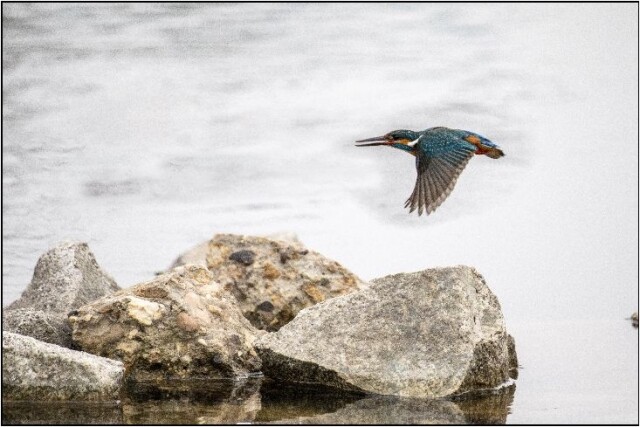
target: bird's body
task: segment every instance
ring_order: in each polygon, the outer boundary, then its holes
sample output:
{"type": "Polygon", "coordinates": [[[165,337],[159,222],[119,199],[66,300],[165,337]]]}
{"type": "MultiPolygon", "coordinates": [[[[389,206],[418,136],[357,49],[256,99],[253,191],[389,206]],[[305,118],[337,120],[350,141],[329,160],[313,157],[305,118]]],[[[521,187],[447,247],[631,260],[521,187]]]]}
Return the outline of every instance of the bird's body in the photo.
{"type": "Polygon", "coordinates": [[[502,157],[504,153],[493,142],[473,132],[443,127],[434,127],[419,132],[408,130],[398,130],[390,132],[383,136],[357,141],[362,146],[386,145],[408,152],[416,157],[416,166],[418,174],[413,192],[405,204],[412,212],[417,209],[420,216],[425,210],[427,214],[432,213],[448,196],[453,189],[460,174],[473,155],[486,155],[495,159],[502,157]]]}

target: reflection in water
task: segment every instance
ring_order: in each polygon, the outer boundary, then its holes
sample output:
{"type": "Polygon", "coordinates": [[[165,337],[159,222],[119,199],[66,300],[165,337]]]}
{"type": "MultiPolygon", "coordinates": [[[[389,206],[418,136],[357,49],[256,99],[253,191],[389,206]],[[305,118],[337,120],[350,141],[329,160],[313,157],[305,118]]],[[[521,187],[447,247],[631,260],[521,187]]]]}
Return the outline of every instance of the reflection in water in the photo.
{"type": "MultiPolygon", "coordinates": [[[[262,389],[262,408],[256,418],[255,422],[260,423],[285,422],[284,420],[296,422],[300,419],[308,418],[338,411],[348,405],[363,399],[363,395],[344,392],[328,389],[296,387],[288,385],[278,384],[265,379],[262,389]]],[[[345,419],[344,423],[348,423],[345,419]]]]}
{"type": "Polygon", "coordinates": [[[122,401],[123,421],[128,424],[218,424],[246,422],[252,422],[261,406],[260,391],[261,377],[237,381],[227,380],[220,380],[172,381],[162,385],[141,384],[129,385],[126,391],[126,396],[122,401]]]}
{"type": "Polygon", "coordinates": [[[268,383],[262,384],[262,378],[241,381],[211,380],[178,381],[159,386],[140,384],[126,387],[122,402],[105,404],[82,402],[27,402],[3,403],[2,424],[218,424],[241,423],[359,424],[505,424],[515,390],[515,385],[479,397],[456,400],[426,400],[381,396],[364,396],[325,390],[297,388],[268,383]]]}
{"type": "Polygon", "coordinates": [[[121,406],[114,402],[104,403],[80,402],[67,401],[61,402],[42,402],[38,401],[8,402],[3,401],[1,421],[3,425],[12,424],[39,424],[43,425],[54,424],[124,424],[121,406]]]}
{"type": "Polygon", "coordinates": [[[516,384],[511,385],[476,398],[466,398],[454,399],[456,404],[465,415],[467,424],[505,424],[507,421],[507,415],[511,413],[510,409],[514,399],[516,384]]]}
{"type": "Polygon", "coordinates": [[[486,395],[453,401],[441,399],[415,399],[387,396],[367,396],[348,404],[344,397],[339,400],[327,395],[322,399],[315,397],[313,404],[324,403],[325,407],[322,411],[310,416],[301,411],[296,414],[292,407],[298,402],[289,395],[289,399],[283,399],[292,415],[287,416],[286,411],[276,412],[283,409],[279,405],[269,408],[263,404],[263,409],[258,415],[256,422],[270,421],[279,423],[314,424],[505,424],[515,391],[515,384],[486,395]],[[344,406],[334,411],[328,412],[330,404],[336,405],[340,403],[344,406]],[[262,418],[263,413],[282,415],[276,418],[262,418]]]}

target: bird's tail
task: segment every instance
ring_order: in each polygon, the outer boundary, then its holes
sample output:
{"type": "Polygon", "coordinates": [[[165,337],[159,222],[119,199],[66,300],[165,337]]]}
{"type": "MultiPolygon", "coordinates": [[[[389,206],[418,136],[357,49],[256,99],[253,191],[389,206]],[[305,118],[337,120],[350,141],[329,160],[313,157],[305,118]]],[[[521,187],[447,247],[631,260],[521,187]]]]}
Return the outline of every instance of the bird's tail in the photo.
{"type": "Polygon", "coordinates": [[[476,154],[482,154],[486,155],[491,158],[497,159],[504,156],[504,152],[494,143],[488,139],[480,135],[468,131],[468,136],[463,139],[474,144],[477,148],[476,154]]]}
{"type": "Polygon", "coordinates": [[[486,147],[485,145],[484,150],[484,154],[485,154],[489,157],[495,159],[497,159],[504,156],[504,152],[500,149],[496,147],[486,147]]]}

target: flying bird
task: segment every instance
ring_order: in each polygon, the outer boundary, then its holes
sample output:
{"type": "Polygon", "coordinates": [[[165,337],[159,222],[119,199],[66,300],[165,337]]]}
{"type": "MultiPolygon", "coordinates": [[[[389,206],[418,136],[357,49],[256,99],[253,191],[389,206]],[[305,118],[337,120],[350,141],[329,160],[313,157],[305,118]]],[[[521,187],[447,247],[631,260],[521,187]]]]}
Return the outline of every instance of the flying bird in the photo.
{"type": "Polygon", "coordinates": [[[445,201],[453,189],[460,174],[473,155],[485,155],[496,160],[504,155],[503,151],[495,144],[486,138],[475,133],[463,130],[440,127],[433,127],[423,131],[401,130],[394,130],[382,136],[355,141],[358,147],[373,146],[388,146],[402,150],[416,156],[417,179],[412,193],[405,203],[405,208],[410,208],[410,213],[417,209],[420,216],[425,210],[428,216],[445,201]]]}

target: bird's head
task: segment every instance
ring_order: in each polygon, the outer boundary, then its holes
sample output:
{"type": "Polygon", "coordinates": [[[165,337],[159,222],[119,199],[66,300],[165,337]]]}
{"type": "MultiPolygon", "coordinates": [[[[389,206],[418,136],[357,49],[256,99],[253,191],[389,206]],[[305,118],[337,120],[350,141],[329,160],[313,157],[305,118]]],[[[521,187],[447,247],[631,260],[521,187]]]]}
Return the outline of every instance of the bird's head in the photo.
{"type": "Polygon", "coordinates": [[[395,130],[381,136],[356,141],[356,146],[360,147],[384,145],[411,152],[416,148],[414,147],[421,135],[414,131],[401,129],[403,130],[395,130]]]}

